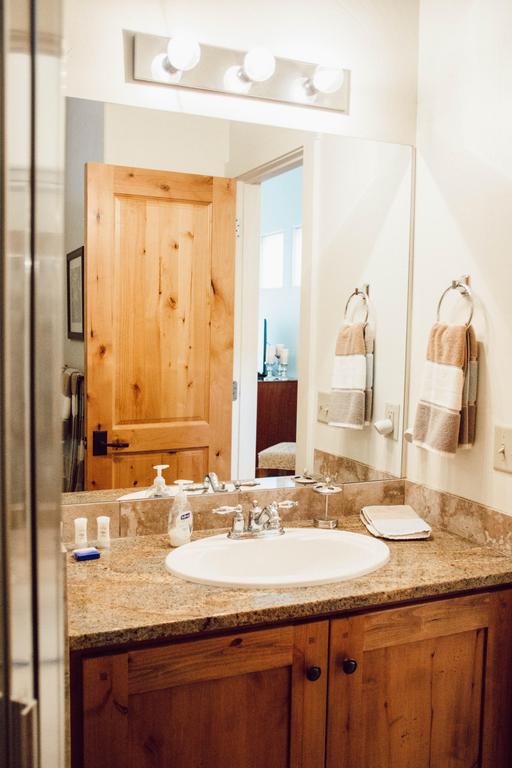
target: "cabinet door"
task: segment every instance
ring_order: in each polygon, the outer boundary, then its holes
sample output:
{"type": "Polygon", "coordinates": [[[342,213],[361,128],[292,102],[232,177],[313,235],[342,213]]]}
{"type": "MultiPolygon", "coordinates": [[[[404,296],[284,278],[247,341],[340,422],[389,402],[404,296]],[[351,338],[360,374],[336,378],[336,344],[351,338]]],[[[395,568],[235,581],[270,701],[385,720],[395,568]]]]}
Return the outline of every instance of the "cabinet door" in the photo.
{"type": "Polygon", "coordinates": [[[331,623],[327,750],[327,768],[492,768],[507,768],[511,765],[512,657],[510,651],[512,620],[512,603],[510,591],[450,599],[336,620],[331,623]]]}
{"type": "Polygon", "coordinates": [[[319,768],[324,765],[328,643],[328,621],[271,629],[201,640],[83,660],[83,700],[84,768],[260,768],[319,768]]]}

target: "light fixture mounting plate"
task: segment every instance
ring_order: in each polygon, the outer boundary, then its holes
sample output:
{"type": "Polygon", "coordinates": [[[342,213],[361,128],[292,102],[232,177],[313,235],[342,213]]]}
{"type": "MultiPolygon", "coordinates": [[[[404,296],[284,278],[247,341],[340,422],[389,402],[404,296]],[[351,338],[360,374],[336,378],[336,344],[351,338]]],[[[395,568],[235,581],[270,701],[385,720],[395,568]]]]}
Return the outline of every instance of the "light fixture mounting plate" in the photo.
{"type": "Polygon", "coordinates": [[[267,81],[253,83],[249,93],[237,93],[227,88],[224,79],[226,71],[233,66],[242,66],[246,51],[242,51],[201,44],[201,58],[197,66],[190,70],[182,73],[178,82],[169,82],[163,70],[159,73],[153,63],[158,56],[165,53],[169,41],[169,37],[138,33],[133,33],[133,80],[164,85],[170,88],[182,88],[221,93],[243,98],[259,99],[296,105],[348,114],[350,85],[350,70],[344,69],[344,78],[342,86],[337,92],[329,94],[319,93],[309,97],[301,84],[312,78],[317,65],[313,63],[276,57],[276,67],[274,75],[267,81]]]}

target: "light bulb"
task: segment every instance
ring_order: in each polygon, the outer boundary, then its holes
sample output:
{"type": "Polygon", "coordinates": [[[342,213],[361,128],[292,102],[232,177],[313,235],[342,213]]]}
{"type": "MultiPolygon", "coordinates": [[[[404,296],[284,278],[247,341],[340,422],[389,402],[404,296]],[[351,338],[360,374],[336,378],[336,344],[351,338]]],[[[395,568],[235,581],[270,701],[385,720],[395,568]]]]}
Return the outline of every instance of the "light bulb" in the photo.
{"type": "Polygon", "coordinates": [[[239,94],[245,94],[249,93],[251,86],[251,81],[243,77],[243,73],[239,65],[233,65],[227,69],[224,75],[224,86],[227,91],[239,94]]]}
{"type": "Polygon", "coordinates": [[[170,67],[166,52],[155,56],[151,65],[151,71],[154,79],[170,84],[174,84],[179,82],[183,72],[170,67]]]}
{"type": "Polygon", "coordinates": [[[199,62],[201,54],[201,50],[197,41],[190,37],[183,35],[178,35],[170,38],[167,48],[167,58],[172,68],[179,71],[188,71],[194,68],[199,62]]]}
{"type": "Polygon", "coordinates": [[[263,47],[255,47],[246,53],[244,58],[243,75],[249,80],[253,82],[263,82],[269,79],[274,74],[276,65],[275,59],[272,53],[267,49],[263,47]]]}
{"type": "Polygon", "coordinates": [[[344,79],[344,71],[338,67],[322,65],[317,66],[309,84],[314,91],[326,94],[331,94],[336,92],[342,87],[344,79]]]}

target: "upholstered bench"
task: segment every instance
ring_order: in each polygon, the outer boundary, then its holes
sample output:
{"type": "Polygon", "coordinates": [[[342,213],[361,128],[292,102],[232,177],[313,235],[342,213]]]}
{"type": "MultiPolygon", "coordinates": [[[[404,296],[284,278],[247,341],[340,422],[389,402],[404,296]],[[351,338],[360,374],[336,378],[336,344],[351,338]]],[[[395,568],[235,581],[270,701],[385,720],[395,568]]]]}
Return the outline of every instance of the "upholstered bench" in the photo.
{"type": "Polygon", "coordinates": [[[296,458],[296,442],[282,442],[269,447],[263,450],[258,453],[258,476],[268,476],[274,474],[289,474],[295,472],[296,458]]]}

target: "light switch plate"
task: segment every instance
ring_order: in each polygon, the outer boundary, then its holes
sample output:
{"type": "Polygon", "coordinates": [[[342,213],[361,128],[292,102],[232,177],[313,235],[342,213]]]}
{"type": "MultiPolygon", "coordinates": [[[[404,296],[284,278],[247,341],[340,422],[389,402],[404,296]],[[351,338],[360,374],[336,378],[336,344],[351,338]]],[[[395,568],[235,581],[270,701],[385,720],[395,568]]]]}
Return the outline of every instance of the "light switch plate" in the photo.
{"type": "Polygon", "coordinates": [[[512,473],[512,426],[495,426],[494,455],[494,468],[500,471],[512,473]]]}
{"type": "Polygon", "coordinates": [[[329,410],[330,394],[326,392],[319,391],[317,398],[317,420],[318,422],[327,424],[329,421],[329,410]]]}
{"type": "Polygon", "coordinates": [[[393,433],[388,436],[394,440],[398,440],[399,428],[400,409],[400,405],[396,404],[392,404],[386,403],[385,405],[384,418],[392,420],[393,426],[393,433]]]}

